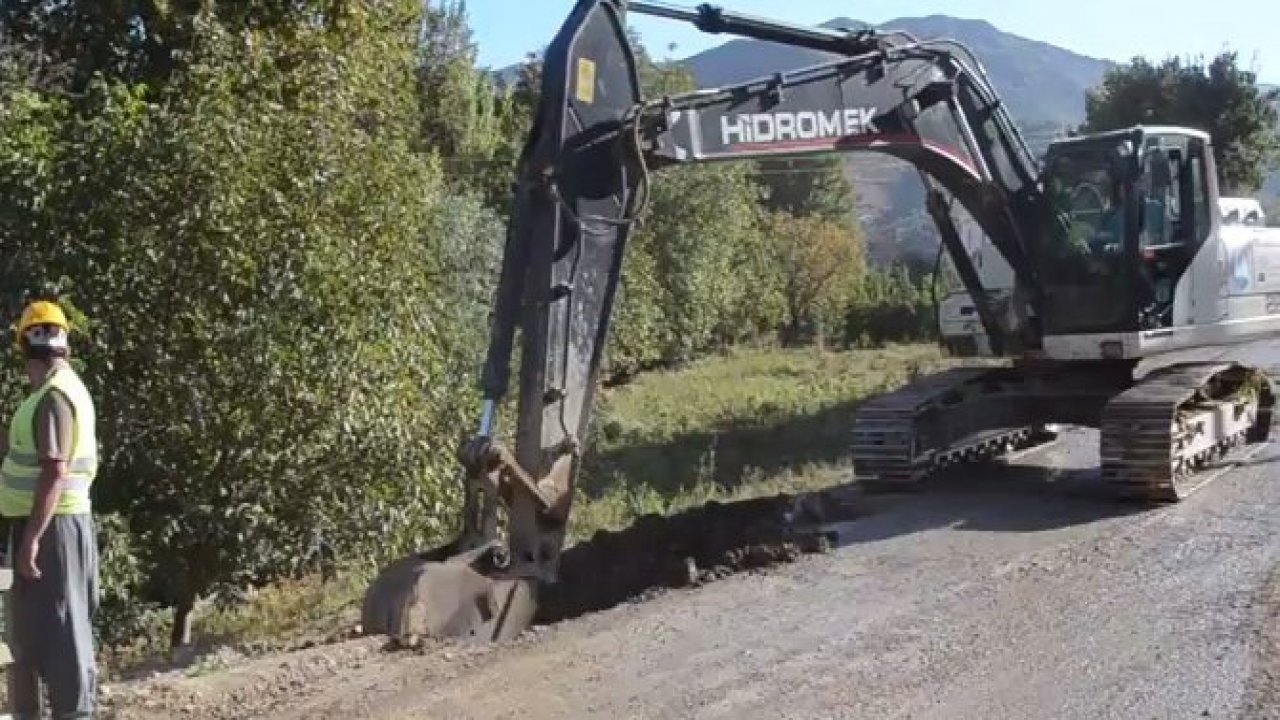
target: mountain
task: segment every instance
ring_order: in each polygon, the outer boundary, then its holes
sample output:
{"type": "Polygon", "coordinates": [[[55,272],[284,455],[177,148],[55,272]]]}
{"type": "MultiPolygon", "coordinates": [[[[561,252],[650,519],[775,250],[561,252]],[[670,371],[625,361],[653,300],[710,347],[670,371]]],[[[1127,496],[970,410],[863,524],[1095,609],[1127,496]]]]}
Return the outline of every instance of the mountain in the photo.
{"type": "MultiPolygon", "coordinates": [[[[1029,127],[1060,127],[1080,123],[1084,117],[1084,94],[1086,89],[1099,83],[1112,62],[1081,55],[1048,43],[1025,38],[1002,31],[987,21],[936,15],[897,19],[875,26],[844,16],[822,23],[825,28],[851,30],[872,28],[882,31],[904,31],[921,39],[946,38],[957,40],[972,50],[1019,122],[1029,127]]],[[[831,60],[838,56],[797,47],[749,39],[733,39],[721,45],[674,62],[690,69],[700,87],[722,86],[831,60]]],[[[493,70],[494,76],[508,86],[518,78],[519,64],[493,70]]]]}
{"type": "MultiPolygon", "coordinates": [[[[1085,90],[1099,83],[1113,63],[1085,56],[1042,42],[1003,32],[987,21],[935,15],[925,17],[901,18],[873,27],[880,31],[903,31],[921,39],[948,38],[958,41],[972,50],[1018,121],[1027,127],[1074,125],[1083,121],[1085,90]]],[[[679,61],[689,68],[701,87],[721,86],[831,60],[837,56],[806,49],[747,39],[737,39],[679,61]]],[[[842,17],[821,24],[825,28],[855,30],[871,27],[866,23],[842,17]]]]}
{"type": "MultiPolygon", "coordinates": [[[[1033,150],[1040,153],[1049,142],[1085,120],[1085,91],[1098,85],[1115,62],[1089,57],[1048,43],[1005,32],[986,21],[936,14],[920,17],[905,17],[874,26],[845,16],[821,24],[830,29],[902,31],[921,39],[947,38],[963,44],[975,54],[1033,150]]],[[[846,173],[854,184],[859,212],[872,262],[882,263],[911,256],[932,259],[937,247],[937,234],[924,211],[924,193],[914,169],[904,162],[873,154],[852,154],[845,161],[846,173]]],[[[689,68],[701,88],[723,86],[829,61],[837,57],[811,50],[750,39],[737,39],[674,62],[689,68]]],[[[1280,175],[1272,176],[1260,196],[1267,199],[1280,197],[1280,175]]],[[[513,67],[498,71],[501,77],[513,78],[519,68],[513,67]]],[[[962,212],[959,218],[962,228],[972,226],[962,212]]]]}
{"type": "MultiPolygon", "coordinates": [[[[921,40],[943,38],[958,41],[973,52],[1034,150],[1040,152],[1052,140],[1085,120],[1085,91],[1099,84],[1114,63],[1078,54],[1050,44],[1005,32],[986,21],[936,14],[922,17],[905,17],[874,26],[845,16],[828,20],[821,27],[842,30],[874,29],[881,32],[905,32],[921,40]]],[[[902,161],[876,155],[858,154],[846,158],[846,173],[854,185],[859,214],[867,236],[870,259],[878,265],[909,256],[931,258],[937,246],[936,231],[924,211],[924,193],[914,169],[902,161]]],[[[829,61],[838,56],[813,50],[748,39],[735,39],[677,62],[690,69],[700,87],[724,86],[829,61]]],[[[959,219],[961,227],[974,227],[961,212],[959,219]]]]}

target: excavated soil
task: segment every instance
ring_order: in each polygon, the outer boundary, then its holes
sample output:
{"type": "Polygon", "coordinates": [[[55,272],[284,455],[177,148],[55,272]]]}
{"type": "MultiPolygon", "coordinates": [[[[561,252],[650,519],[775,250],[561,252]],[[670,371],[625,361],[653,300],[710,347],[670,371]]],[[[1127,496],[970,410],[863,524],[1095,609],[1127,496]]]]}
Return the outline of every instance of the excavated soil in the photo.
{"type": "Polygon", "coordinates": [[[801,496],[784,495],[727,503],[714,502],[670,516],[645,515],[623,531],[602,531],[568,549],[562,556],[560,582],[543,591],[536,623],[554,623],[613,607],[625,601],[647,597],[656,591],[697,586],[735,574],[795,561],[804,554],[823,553],[830,548],[835,532],[831,529],[857,516],[853,490],[844,488],[801,496]]]}

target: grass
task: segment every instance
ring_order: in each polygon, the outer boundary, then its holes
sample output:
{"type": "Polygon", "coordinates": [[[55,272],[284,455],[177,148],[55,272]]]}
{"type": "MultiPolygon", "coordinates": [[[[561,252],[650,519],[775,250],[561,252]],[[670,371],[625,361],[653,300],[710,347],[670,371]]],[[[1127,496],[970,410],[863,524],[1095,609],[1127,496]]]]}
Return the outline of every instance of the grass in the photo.
{"type": "Polygon", "coordinates": [[[900,386],[913,371],[928,372],[948,364],[936,347],[915,345],[841,352],[765,350],[740,351],[701,361],[682,370],[645,375],[629,386],[604,393],[598,402],[594,445],[585,463],[571,529],[574,537],[583,537],[600,528],[618,528],[648,512],[668,513],[712,499],[733,499],[814,489],[848,479],[847,464],[849,435],[856,406],[867,396],[900,386]]]}
{"type": "MultiPolygon", "coordinates": [[[[338,636],[355,627],[359,620],[359,604],[367,583],[373,578],[372,569],[348,567],[327,581],[316,575],[269,586],[253,592],[240,604],[223,608],[208,602],[196,607],[193,622],[193,646],[185,651],[186,660],[170,657],[167,651],[168,628],[173,616],[170,611],[157,612],[148,620],[146,632],[130,646],[99,649],[99,661],[106,680],[116,681],[180,665],[225,648],[248,654],[299,647],[338,636]]],[[[189,675],[208,671],[219,659],[213,656],[186,667],[189,675]]]]}
{"type": "MultiPolygon", "coordinates": [[[[604,391],[597,397],[595,435],[582,472],[570,528],[570,543],[586,538],[599,529],[622,529],[649,512],[667,514],[714,499],[731,500],[826,487],[848,481],[848,437],[856,404],[869,395],[899,386],[914,372],[929,372],[949,364],[933,346],[899,346],[882,349],[829,352],[814,350],[741,350],[697,362],[680,370],[647,374],[622,387],[604,391]]],[[[192,628],[202,650],[225,645],[266,648],[289,647],[334,635],[354,625],[370,568],[347,570],[330,582],[309,578],[260,590],[236,608],[199,608],[192,628]]],[[[138,647],[105,660],[110,675],[134,671],[155,657],[155,649],[138,647]]],[[[187,670],[199,673],[205,665],[187,670]]]]}

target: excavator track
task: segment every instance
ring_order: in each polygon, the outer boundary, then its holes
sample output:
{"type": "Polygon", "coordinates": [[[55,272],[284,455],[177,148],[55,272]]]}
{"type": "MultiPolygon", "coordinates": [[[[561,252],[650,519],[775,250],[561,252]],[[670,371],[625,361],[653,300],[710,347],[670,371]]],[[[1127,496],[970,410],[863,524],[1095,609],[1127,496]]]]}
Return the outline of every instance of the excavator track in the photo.
{"type": "Polygon", "coordinates": [[[1119,496],[1150,501],[1175,502],[1186,497],[1219,475],[1214,470],[1219,461],[1228,460],[1242,446],[1264,440],[1269,434],[1273,397],[1268,378],[1262,371],[1230,362],[1184,363],[1156,370],[1108,403],[1101,424],[1101,477],[1119,496]]]}
{"type": "Polygon", "coordinates": [[[1043,438],[1034,426],[1013,424],[1000,428],[965,428],[978,420],[971,411],[961,422],[949,421],[943,415],[962,407],[980,405],[985,395],[997,396],[1002,389],[990,381],[1002,371],[990,368],[956,368],[918,379],[895,391],[870,399],[857,410],[854,423],[852,450],[855,472],[859,481],[870,487],[895,487],[917,483],[941,468],[961,463],[985,461],[1032,445],[1043,438]]]}

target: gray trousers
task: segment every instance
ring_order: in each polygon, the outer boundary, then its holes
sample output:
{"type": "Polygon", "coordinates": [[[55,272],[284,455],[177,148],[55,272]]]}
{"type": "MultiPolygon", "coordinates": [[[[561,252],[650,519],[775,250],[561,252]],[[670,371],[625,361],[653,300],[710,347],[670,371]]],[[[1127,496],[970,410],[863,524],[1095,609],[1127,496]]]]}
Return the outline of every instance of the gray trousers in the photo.
{"type": "Polygon", "coordinates": [[[42,681],[47,692],[53,720],[92,717],[95,711],[97,678],[92,620],[99,600],[99,561],[94,522],[91,514],[55,515],[40,542],[36,563],[42,575],[38,580],[27,579],[16,571],[26,520],[10,519],[9,551],[14,570],[13,585],[6,602],[7,634],[13,661],[8,670],[8,695],[14,720],[40,717],[42,681]]]}

